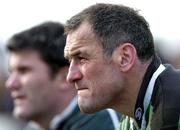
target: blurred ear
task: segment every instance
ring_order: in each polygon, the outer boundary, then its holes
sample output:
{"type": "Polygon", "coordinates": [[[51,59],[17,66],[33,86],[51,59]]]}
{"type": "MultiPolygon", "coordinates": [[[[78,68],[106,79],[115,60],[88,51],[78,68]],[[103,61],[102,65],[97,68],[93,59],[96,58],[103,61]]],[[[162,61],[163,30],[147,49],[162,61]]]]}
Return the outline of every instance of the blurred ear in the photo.
{"type": "Polygon", "coordinates": [[[123,44],[116,48],[114,52],[113,53],[113,60],[119,65],[120,69],[122,72],[126,72],[130,70],[134,64],[136,56],[136,50],[134,46],[130,43],[123,43],[123,44]]]}
{"type": "Polygon", "coordinates": [[[70,84],[66,81],[66,77],[68,73],[68,66],[64,66],[66,67],[62,67],[58,72],[56,75],[55,81],[56,85],[57,87],[58,85],[58,89],[61,90],[67,90],[71,89],[70,84]]]}

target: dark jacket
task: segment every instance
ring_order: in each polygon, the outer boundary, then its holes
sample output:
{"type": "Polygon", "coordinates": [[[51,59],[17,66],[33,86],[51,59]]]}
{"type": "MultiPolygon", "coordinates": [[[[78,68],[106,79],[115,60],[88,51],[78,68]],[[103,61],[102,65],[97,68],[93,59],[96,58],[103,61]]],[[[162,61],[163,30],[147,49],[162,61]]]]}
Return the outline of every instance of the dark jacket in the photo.
{"type": "MultiPolygon", "coordinates": [[[[155,82],[155,83],[151,99],[150,104],[146,113],[147,129],[148,127],[152,130],[178,130],[178,124],[180,113],[180,70],[174,69],[171,65],[165,64],[165,69],[157,78],[155,82]]],[[[143,98],[143,87],[147,86],[151,78],[154,71],[158,68],[161,63],[160,59],[156,56],[153,61],[149,67],[145,75],[143,83],[141,87],[141,92],[140,90],[138,100],[141,100],[141,95],[143,98]]]]}
{"type": "MultiPolygon", "coordinates": [[[[121,114],[114,111],[115,110],[109,109],[103,110],[99,112],[92,114],[85,114],[81,112],[77,104],[75,104],[75,105],[72,109],[72,110],[65,118],[60,115],[57,115],[58,118],[60,116],[54,125],[49,127],[52,127],[51,130],[117,130],[118,127],[119,129],[119,123],[121,116],[121,114]]],[[[42,130],[37,124],[33,122],[29,122],[28,125],[22,130],[42,130]]]]}
{"type": "Polygon", "coordinates": [[[180,116],[180,70],[174,69],[171,65],[167,64],[162,65],[162,64],[159,58],[155,56],[152,62],[149,66],[146,72],[142,83],[140,89],[136,103],[134,114],[135,119],[125,116],[121,121],[121,125],[120,129],[127,130],[137,130],[142,129],[141,125],[142,126],[146,127],[142,130],[178,130],[178,124],[180,116]],[[155,72],[159,69],[160,65],[163,66],[163,71],[160,72],[154,83],[152,91],[152,95],[147,92],[149,84],[155,72]],[[147,100],[145,100],[145,95],[151,95],[149,99],[150,99],[146,109],[144,109],[144,105],[147,100]],[[145,115],[145,118],[143,118],[143,115],[145,115]],[[144,121],[147,123],[142,123],[144,121]]]}
{"type": "MultiPolygon", "coordinates": [[[[109,110],[103,110],[94,114],[85,114],[81,112],[80,111],[78,107],[77,105],[76,107],[72,113],[64,120],[58,124],[58,128],[54,130],[116,130],[113,119],[108,111],[109,110]]],[[[118,121],[115,121],[116,123],[119,122],[120,116],[120,114],[116,112],[115,112],[118,119],[118,121]]]]}

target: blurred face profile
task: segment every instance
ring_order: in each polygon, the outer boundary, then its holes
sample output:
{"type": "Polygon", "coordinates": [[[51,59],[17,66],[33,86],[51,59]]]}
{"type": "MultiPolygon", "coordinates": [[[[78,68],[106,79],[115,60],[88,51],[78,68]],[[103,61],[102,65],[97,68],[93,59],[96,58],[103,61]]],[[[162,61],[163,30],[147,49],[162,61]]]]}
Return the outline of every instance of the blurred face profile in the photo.
{"type": "Polygon", "coordinates": [[[92,30],[91,31],[91,26],[87,23],[83,23],[78,29],[69,33],[67,37],[67,42],[65,48],[65,56],[70,62],[69,73],[68,71],[67,79],[69,82],[74,83],[76,90],[77,88],[78,94],[78,103],[81,110],[82,111],[88,113],[92,113],[110,106],[115,102],[116,98],[120,93],[121,89],[119,86],[121,83],[118,67],[112,59],[113,58],[107,57],[104,55],[102,47],[99,44],[92,30]]]}
{"type": "Polygon", "coordinates": [[[55,96],[57,93],[57,87],[55,84],[55,79],[54,79],[50,76],[50,72],[49,68],[45,62],[41,59],[39,55],[40,54],[35,51],[27,50],[26,51],[14,52],[11,53],[10,62],[9,60],[10,75],[6,83],[6,86],[10,92],[14,102],[14,110],[13,112],[15,116],[20,118],[29,120],[30,119],[38,119],[40,116],[48,114],[54,109],[55,101],[57,97],[55,96]]]}

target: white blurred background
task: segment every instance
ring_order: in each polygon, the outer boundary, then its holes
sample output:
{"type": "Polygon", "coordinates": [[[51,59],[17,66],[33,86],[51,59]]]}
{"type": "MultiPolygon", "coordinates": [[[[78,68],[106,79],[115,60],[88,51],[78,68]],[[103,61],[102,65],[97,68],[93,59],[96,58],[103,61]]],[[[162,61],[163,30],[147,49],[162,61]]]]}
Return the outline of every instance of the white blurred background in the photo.
{"type": "Polygon", "coordinates": [[[134,8],[140,10],[140,14],[142,14],[146,19],[149,22],[151,30],[155,38],[155,40],[163,54],[168,55],[169,58],[180,53],[180,17],[177,12],[180,12],[179,4],[178,0],[167,0],[169,1],[161,0],[148,0],[150,1],[144,0],[0,0],[0,42],[6,43],[7,39],[15,33],[31,27],[38,24],[48,20],[58,21],[64,23],[72,16],[81,10],[88,6],[93,4],[102,2],[106,3],[110,3],[123,4],[134,8]],[[169,53],[171,53],[170,55],[169,57],[169,53]]]}
{"type": "MultiPolygon", "coordinates": [[[[156,38],[161,38],[170,41],[180,41],[179,33],[180,35],[180,19],[178,13],[180,11],[179,4],[178,0],[164,1],[166,0],[148,0],[150,1],[144,0],[0,0],[0,20],[1,18],[0,27],[0,36],[2,41],[6,41],[6,39],[12,35],[12,34],[47,20],[52,20],[59,21],[63,23],[72,16],[76,13],[88,6],[92,4],[102,2],[107,3],[111,3],[122,4],[133,7],[140,10],[140,13],[146,18],[150,25],[151,29],[153,33],[156,38]]],[[[176,43],[171,43],[174,44],[176,43]]]]}

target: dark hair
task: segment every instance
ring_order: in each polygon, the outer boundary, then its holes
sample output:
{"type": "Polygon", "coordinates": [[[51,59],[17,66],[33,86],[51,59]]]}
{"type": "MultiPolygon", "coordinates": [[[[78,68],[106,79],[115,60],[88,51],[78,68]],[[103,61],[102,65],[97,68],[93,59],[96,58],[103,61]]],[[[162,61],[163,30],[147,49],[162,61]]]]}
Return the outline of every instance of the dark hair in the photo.
{"type": "Polygon", "coordinates": [[[66,40],[66,36],[64,34],[64,27],[61,23],[51,22],[46,22],[42,24],[41,24],[24,31],[14,35],[8,42],[7,45],[7,49],[11,52],[17,52],[25,50],[33,50],[37,51],[40,55],[43,61],[49,66],[51,71],[52,71],[52,74],[56,74],[57,71],[62,67],[68,65],[68,61],[64,58],[64,48],[66,40]]]}
{"type": "Polygon", "coordinates": [[[111,56],[114,49],[118,47],[121,44],[128,42],[134,45],[137,51],[137,54],[140,60],[145,61],[143,60],[147,60],[150,58],[154,55],[154,46],[153,37],[149,28],[149,26],[145,19],[140,15],[139,16],[138,11],[137,11],[129,7],[128,7],[121,5],[106,4],[100,3],[101,4],[96,4],[89,7],[85,9],[67,21],[65,28],[67,34],[71,31],[73,31],[79,27],[83,22],[88,22],[91,26],[93,31],[96,35],[104,49],[105,54],[111,56]]]}

